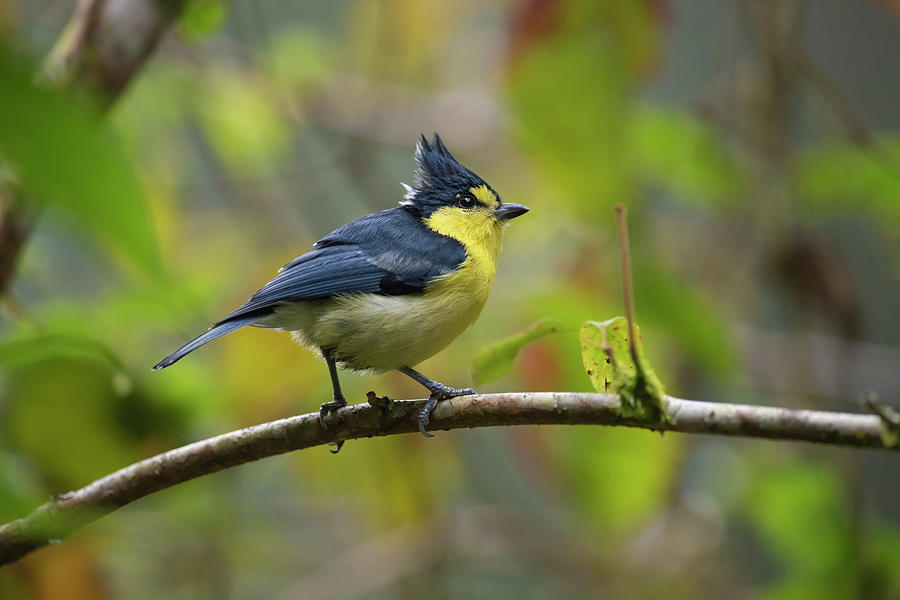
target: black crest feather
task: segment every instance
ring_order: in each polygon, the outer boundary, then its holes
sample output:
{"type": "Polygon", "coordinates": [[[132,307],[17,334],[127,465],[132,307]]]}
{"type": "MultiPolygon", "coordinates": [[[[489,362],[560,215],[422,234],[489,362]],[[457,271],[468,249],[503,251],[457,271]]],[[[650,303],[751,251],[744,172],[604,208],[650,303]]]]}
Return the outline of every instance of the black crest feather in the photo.
{"type": "Polygon", "coordinates": [[[418,168],[414,175],[414,187],[407,196],[407,200],[420,204],[432,204],[443,203],[461,191],[487,184],[483,179],[460,163],[449,151],[438,134],[436,132],[431,142],[421,134],[416,147],[415,158],[418,168]]]}

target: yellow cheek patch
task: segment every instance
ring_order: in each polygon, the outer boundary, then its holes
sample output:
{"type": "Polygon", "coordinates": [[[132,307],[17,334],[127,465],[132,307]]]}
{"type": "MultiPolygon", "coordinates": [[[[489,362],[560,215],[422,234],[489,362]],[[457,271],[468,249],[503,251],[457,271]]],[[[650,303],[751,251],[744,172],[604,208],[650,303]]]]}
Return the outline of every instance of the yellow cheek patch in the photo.
{"type": "Polygon", "coordinates": [[[503,225],[493,217],[493,212],[482,207],[477,209],[468,211],[453,207],[442,207],[436,211],[424,221],[425,225],[439,233],[460,241],[466,247],[467,252],[476,251],[488,251],[495,256],[499,249],[503,229],[503,225]]]}
{"type": "Polygon", "coordinates": [[[470,188],[469,192],[475,196],[475,198],[485,206],[492,210],[499,208],[500,204],[496,196],[486,185],[483,185],[475,188],[470,188]]]}

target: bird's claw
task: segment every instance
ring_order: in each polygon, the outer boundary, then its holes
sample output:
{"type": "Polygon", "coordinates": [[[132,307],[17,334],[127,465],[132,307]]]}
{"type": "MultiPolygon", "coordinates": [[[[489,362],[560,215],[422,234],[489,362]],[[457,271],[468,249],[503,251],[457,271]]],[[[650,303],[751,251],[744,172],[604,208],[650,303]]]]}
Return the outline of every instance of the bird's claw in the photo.
{"type": "Polygon", "coordinates": [[[325,420],[328,414],[335,412],[341,408],[345,407],[347,404],[346,400],[342,397],[336,398],[332,401],[321,404],[318,419],[319,423],[323,430],[328,430],[325,420]]]}
{"type": "Polygon", "coordinates": [[[433,392],[418,416],[418,425],[420,433],[427,438],[435,437],[434,434],[429,433],[426,428],[430,420],[430,416],[434,408],[439,400],[433,392]]]}
{"type": "Polygon", "coordinates": [[[436,398],[437,401],[442,401],[456,397],[477,394],[476,390],[469,388],[454,388],[440,384],[439,384],[430,390],[430,397],[436,398]]]}
{"type": "Polygon", "coordinates": [[[419,431],[426,438],[436,437],[429,433],[426,428],[429,423],[431,415],[438,402],[461,396],[472,395],[478,394],[473,388],[463,388],[459,389],[441,385],[432,389],[428,400],[418,416],[419,431]]]}

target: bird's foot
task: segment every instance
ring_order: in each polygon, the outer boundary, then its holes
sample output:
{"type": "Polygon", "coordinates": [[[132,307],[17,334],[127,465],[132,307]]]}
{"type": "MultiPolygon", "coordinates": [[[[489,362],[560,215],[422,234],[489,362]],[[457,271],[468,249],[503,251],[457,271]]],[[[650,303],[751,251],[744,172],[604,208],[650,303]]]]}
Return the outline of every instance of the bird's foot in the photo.
{"type": "Polygon", "coordinates": [[[432,393],[430,397],[436,398],[436,401],[441,401],[456,397],[468,395],[473,395],[477,394],[476,390],[469,388],[454,388],[438,383],[428,390],[432,393]]]}
{"type": "Polygon", "coordinates": [[[430,389],[431,393],[425,406],[419,414],[418,419],[419,431],[425,438],[436,437],[427,431],[427,426],[429,423],[431,415],[438,402],[455,397],[478,394],[473,388],[452,388],[441,384],[438,383],[430,389]]]}
{"type": "Polygon", "coordinates": [[[333,401],[321,404],[318,419],[320,425],[322,429],[327,430],[327,426],[325,420],[328,414],[335,412],[347,405],[346,399],[342,396],[335,396],[333,401]]]}

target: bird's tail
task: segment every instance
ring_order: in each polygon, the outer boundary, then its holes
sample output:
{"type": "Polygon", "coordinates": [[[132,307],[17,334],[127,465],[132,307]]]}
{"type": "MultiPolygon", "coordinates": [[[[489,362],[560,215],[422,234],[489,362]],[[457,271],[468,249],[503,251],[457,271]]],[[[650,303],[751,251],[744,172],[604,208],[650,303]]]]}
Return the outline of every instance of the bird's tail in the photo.
{"type": "Polygon", "coordinates": [[[229,320],[216,325],[212,327],[206,332],[193,339],[155,365],[152,370],[156,371],[162,369],[171,365],[186,355],[203,345],[213,340],[251,324],[256,321],[261,317],[257,314],[250,316],[229,320]]]}

